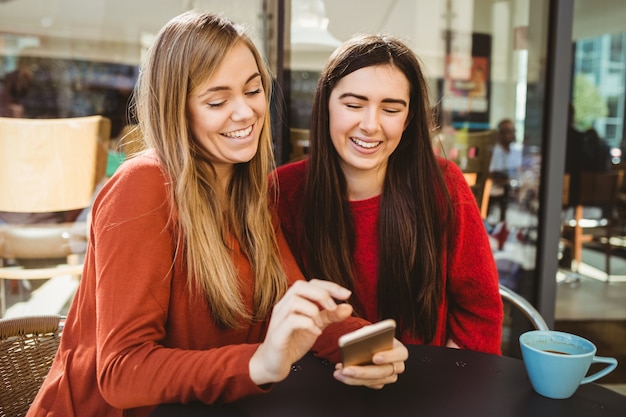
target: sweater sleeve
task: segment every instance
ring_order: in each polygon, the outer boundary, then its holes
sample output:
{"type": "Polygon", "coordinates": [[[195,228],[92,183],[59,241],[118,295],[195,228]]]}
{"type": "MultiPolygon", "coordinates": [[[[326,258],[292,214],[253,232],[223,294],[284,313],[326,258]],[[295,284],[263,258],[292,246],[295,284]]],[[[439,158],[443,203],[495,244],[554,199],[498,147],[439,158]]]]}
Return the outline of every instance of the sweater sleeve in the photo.
{"type": "Polygon", "coordinates": [[[254,342],[246,343],[245,335],[219,330],[204,309],[195,306],[205,304],[191,301],[196,295],[188,293],[185,273],[177,265],[175,238],[172,227],[164,178],[156,165],[136,167],[132,164],[106,186],[95,205],[91,240],[95,254],[88,262],[86,280],[95,281],[95,320],[97,382],[102,395],[111,406],[124,409],[162,403],[200,401],[207,403],[230,402],[245,396],[264,391],[250,380],[248,364],[257,346],[254,342]],[[187,329],[188,338],[202,339],[192,344],[204,347],[195,349],[184,347],[189,343],[173,339],[166,328],[173,329],[177,335],[187,329]],[[175,319],[170,311],[171,305],[188,306],[187,312],[175,319]]]}
{"type": "Polygon", "coordinates": [[[451,250],[448,256],[447,290],[449,299],[448,314],[448,336],[462,348],[491,353],[500,353],[503,315],[503,305],[499,294],[497,270],[485,227],[479,212],[475,198],[457,165],[449,163],[443,168],[454,206],[455,230],[451,240],[451,250]]]}

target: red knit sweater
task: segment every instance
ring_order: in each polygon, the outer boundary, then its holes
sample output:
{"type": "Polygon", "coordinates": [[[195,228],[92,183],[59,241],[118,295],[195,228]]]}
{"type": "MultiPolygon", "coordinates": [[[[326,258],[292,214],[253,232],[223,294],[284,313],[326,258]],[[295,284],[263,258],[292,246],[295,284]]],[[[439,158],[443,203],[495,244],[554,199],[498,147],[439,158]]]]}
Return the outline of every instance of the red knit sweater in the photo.
{"type": "MultiPolygon", "coordinates": [[[[437,331],[432,344],[444,346],[449,338],[463,348],[492,353],[500,353],[503,309],[498,287],[498,275],[486,232],[474,197],[458,166],[440,159],[440,165],[453,201],[455,225],[455,234],[452,238],[452,252],[444,255],[441,260],[446,280],[441,298],[437,331]]],[[[364,307],[364,317],[371,321],[378,321],[377,307],[378,229],[378,220],[380,196],[369,199],[350,202],[356,234],[354,261],[358,280],[356,291],[364,307]]],[[[278,167],[277,172],[279,197],[278,210],[283,230],[293,253],[304,259],[306,254],[301,246],[303,229],[302,208],[304,192],[304,184],[308,163],[308,159],[278,167]]],[[[403,343],[422,343],[405,333],[402,337],[403,343]]]]}

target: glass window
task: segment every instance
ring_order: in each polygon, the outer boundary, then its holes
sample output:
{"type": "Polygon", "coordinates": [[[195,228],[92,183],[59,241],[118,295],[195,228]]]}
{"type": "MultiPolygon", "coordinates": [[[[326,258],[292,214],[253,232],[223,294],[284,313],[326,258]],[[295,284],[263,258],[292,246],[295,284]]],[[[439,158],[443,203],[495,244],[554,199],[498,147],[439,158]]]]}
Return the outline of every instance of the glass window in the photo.
{"type": "Polygon", "coordinates": [[[626,33],[619,33],[610,35],[610,60],[615,62],[622,63],[624,62],[624,38],[626,35],[626,33]]]}
{"type": "Polygon", "coordinates": [[[3,115],[36,118],[74,117],[98,114],[110,118],[112,123],[112,137],[116,138],[128,122],[127,103],[136,81],[142,54],[150,44],[157,32],[166,21],[187,9],[218,10],[238,22],[250,26],[250,35],[265,54],[267,21],[264,17],[262,1],[247,2],[237,1],[227,4],[213,0],[198,0],[187,2],[161,2],[157,7],[151,0],[106,0],[94,4],[77,0],[64,0],[42,3],[36,0],[21,0],[0,3],[0,81],[5,88],[16,73],[20,75],[20,90],[17,97],[9,97],[12,101],[11,110],[4,103],[0,111],[3,115]]]}
{"type": "Polygon", "coordinates": [[[622,140],[622,133],[616,129],[614,123],[610,128],[608,117],[622,119],[624,115],[624,83],[626,79],[626,55],[624,51],[622,39],[626,36],[626,31],[615,34],[599,33],[595,37],[575,41],[574,74],[574,89],[573,102],[575,109],[575,122],[580,129],[587,129],[593,125],[599,132],[603,132],[604,139],[615,146],[619,147],[622,140]],[[594,59],[588,59],[591,55],[594,59]]]}
{"type": "Polygon", "coordinates": [[[607,117],[617,117],[619,102],[618,103],[619,96],[610,96],[608,97],[607,98],[607,117]]]}
{"type": "MultiPolygon", "coordinates": [[[[624,47],[624,16],[626,3],[616,0],[597,2],[574,0],[572,41],[575,45],[572,69],[576,82],[582,78],[590,82],[572,88],[578,132],[572,130],[571,138],[578,138],[568,143],[567,153],[571,154],[569,195],[582,202],[590,196],[600,194],[597,186],[585,186],[589,178],[601,178],[610,184],[610,178],[619,178],[619,171],[626,167],[623,161],[624,107],[626,103],[624,92],[625,70],[624,47]],[[580,61],[593,55],[594,65],[581,65],[580,61]],[[598,135],[603,146],[596,146],[598,135]]],[[[556,292],[555,329],[584,334],[587,324],[599,330],[612,319],[624,319],[624,292],[618,291],[624,287],[623,252],[625,231],[623,226],[624,204],[608,205],[594,212],[589,203],[580,205],[581,221],[575,222],[574,201],[562,213],[565,224],[582,225],[579,229],[563,227],[561,237],[562,247],[556,292]],[[613,227],[607,229],[599,226],[608,220],[613,227]],[[583,241],[574,239],[573,232],[583,236],[583,241]],[[594,236],[607,236],[600,241],[594,236]],[[607,243],[613,246],[609,252],[607,243]]],[[[610,351],[620,345],[610,341],[612,331],[605,329],[593,335],[599,344],[604,344],[610,351]]],[[[615,186],[601,193],[609,198],[621,191],[615,186]]],[[[615,383],[624,383],[624,376],[611,381],[615,383]]]]}

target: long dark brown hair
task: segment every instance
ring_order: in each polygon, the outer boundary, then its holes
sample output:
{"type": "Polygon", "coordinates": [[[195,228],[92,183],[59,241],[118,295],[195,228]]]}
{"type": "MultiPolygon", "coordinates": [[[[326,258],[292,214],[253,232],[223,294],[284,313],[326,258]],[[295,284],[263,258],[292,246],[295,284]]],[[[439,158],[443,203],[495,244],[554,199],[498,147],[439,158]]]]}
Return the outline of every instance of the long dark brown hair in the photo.
{"type": "MultiPolygon", "coordinates": [[[[354,290],[358,279],[355,275],[353,260],[355,236],[345,178],[339,164],[340,158],[332,143],[329,130],[329,98],[333,89],[342,78],[362,68],[380,65],[391,65],[405,74],[410,86],[409,121],[396,150],[390,155],[381,197],[379,219],[378,318],[394,318],[400,325],[400,332],[407,332],[427,343],[433,340],[437,327],[438,313],[444,282],[446,239],[450,232],[452,209],[445,181],[431,145],[432,115],[428,98],[428,88],[416,55],[401,40],[385,35],[356,36],[338,48],[329,59],[318,82],[313,105],[310,136],[310,165],[306,181],[304,208],[304,243],[306,250],[305,272],[310,277],[324,277],[354,290]]],[[[362,309],[359,299],[354,301],[356,312],[362,309]]]]}

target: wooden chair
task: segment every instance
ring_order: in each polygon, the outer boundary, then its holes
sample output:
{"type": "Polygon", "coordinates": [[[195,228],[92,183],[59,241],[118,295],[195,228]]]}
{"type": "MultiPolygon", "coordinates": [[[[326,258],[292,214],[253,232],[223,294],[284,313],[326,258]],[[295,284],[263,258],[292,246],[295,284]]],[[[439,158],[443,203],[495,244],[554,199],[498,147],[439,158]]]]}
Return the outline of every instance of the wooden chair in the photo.
{"type": "Polygon", "coordinates": [[[309,144],[309,129],[290,128],[290,139],[292,150],[290,157],[290,162],[299,160],[304,158],[307,156],[309,144]]]}
{"type": "Polygon", "coordinates": [[[489,188],[491,184],[489,181],[489,167],[497,137],[497,133],[494,129],[478,132],[471,132],[467,134],[467,147],[466,158],[455,161],[462,169],[475,196],[478,204],[481,209],[481,215],[486,218],[489,199],[489,188]]]}
{"type": "Polygon", "coordinates": [[[79,276],[82,272],[82,262],[80,258],[86,247],[89,210],[97,186],[105,176],[110,136],[110,120],[101,116],[90,116],[77,118],[59,119],[30,119],[0,118],[0,210],[6,223],[0,225],[0,304],[0,315],[3,316],[6,308],[6,298],[4,280],[46,279],[63,275],[79,276]],[[54,223],[44,222],[49,217],[54,217],[54,223]]]}
{"type": "Polygon", "coordinates": [[[591,172],[583,172],[578,175],[577,181],[573,184],[569,173],[564,177],[563,194],[563,205],[564,209],[572,208],[573,213],[572,217],[566,216],[562,224],[561,243],[572,250],[572,261],[571,270],[577,274],[582,260],[582,248],[584,243],[595,241],[601,242],[605,250],[605,268],[608,283],[610,275],[610,260],[612,247],[610,243],[613,222],[615,221],[613,213],[623,180],[624,170],[597,173],[591,172]],[[586,207],[597,207],[602,214],[593,218],[585,218],[584,211],[586,207]]]}
{"type": "MultiPolygon", "coordinates": [[[[492,182],[491,178],[487,178],[483,186],[483,190],[482,195],[480,201],[477,201],[480,210],[481,216],[486,221],[488,214],[488,210],[490,198],[490,193],[492,186],[492,182]]],[[[477,172],[464,172],[463,174],[470,188],[476,187],[477,177],[477,172]]]]}
{"type": "Polygon", "coordinates": [[[622,180],[622,184],[620,189],[614,202],[615,206],[611,232],[611,238],[609,241],[611,248],[616,248],[622,251],[626,250],[626,181],[622,180]]]}
{"type": "Polygon", "coordinates": [[[52,315],[50,316],[31,316],[0,320],[0,417],[20,417],[25,415],[49,371],[59,346],[61,336],[64,323],[64,317],[52,315]]]}

